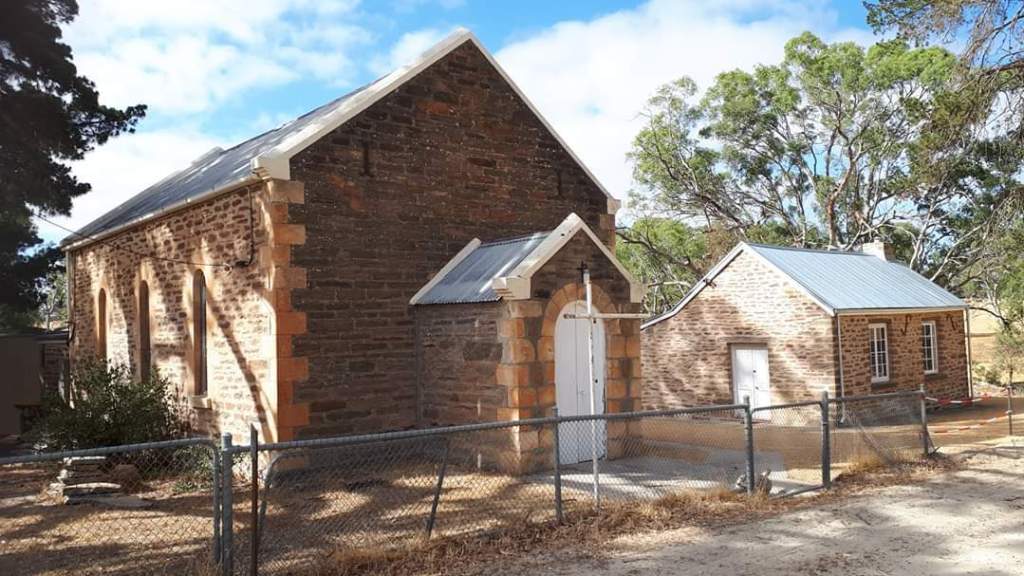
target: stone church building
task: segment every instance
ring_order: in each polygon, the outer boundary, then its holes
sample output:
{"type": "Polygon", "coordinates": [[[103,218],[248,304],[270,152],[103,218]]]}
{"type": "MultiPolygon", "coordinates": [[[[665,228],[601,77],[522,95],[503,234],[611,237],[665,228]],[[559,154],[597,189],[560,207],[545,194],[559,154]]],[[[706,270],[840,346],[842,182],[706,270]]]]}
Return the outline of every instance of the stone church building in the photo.
{"type": "MultiPolygon", "coordinates": [[[[596,307],[602,312],[637,312],[642,291],[613,257],[616,202],[570,150],[472,34],[462,30],[445,39],[413,63],[290,122],[226,150],[215,149],[103,215],[66,240],[72,329],[71,362],[94,357],[126,363],[143,376],[155,368],[173,383],[200,431],[242,433],[250,422],[258,421],[265,439],[281,440],[546,415],[562,392],[579,385],[571,365],[577,350],[560,350],[555,332],[579,330],[579,324],[559,327],[560,314],[581,300],[580,267],[593,271],[596,307]],[[450,273],[466,261],[500,264],[471,274],[472,295],[450,273]]],[[[640,407],[639,320],[615,320],[602,325],[603,409],[618,411],[640,407]]],[[[521,451],[533,450],[542,441],[523,439],[521,451]]]]}

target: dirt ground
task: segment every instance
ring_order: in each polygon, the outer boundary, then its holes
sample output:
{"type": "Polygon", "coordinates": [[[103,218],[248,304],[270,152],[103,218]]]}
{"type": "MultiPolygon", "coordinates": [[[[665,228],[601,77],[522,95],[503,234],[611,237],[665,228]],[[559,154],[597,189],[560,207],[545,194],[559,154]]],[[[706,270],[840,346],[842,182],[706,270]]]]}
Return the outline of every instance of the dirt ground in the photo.
{"type": "Polygon", "coordinates": [[[982,574],[996,576],[1020,574],[1024,563],[1024,440],[961,449],[962,469],[939,474],[922,483],[869,488],[857,494],[798,509],[764,521],[707,529],[693,527],[616,539],[601,558],[541,557],[502,569],[503,574],[551,576],[637,576],[674,575],[684,573],[730,576],[738,574],[779,575],[842,575],[846,576],[982,574]]]}

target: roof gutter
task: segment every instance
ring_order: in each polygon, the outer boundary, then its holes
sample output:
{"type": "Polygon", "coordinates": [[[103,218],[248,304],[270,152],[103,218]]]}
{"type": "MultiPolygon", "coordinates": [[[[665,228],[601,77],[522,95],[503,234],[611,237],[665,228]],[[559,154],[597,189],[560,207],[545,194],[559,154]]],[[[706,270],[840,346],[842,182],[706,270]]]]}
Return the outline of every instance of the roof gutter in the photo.
{"type": "Polygon", "coordinates": [[[881,315],[930,312],[940,312],[961,311],[965,310],[969,307],[966,304],[961,306],[931,307],[915,307],[893,308],[873,308],[851,309],[836,309],[836,315],[852,316],[853,315],[881,315]]]}
{"type": "Polygon", "coordinates": [[[228,193],[243,187],[262,181],[261,177],[254,173],[244,179],[178,202],[165,207],[130,221],[93,235],[81,235],[73,233],[60,243],[60,247],[64,252],[68,252],[79,249],[129,229],[169,214],[228,193]],[[75,241],[71,241],[71,237],[80,237],[75,241]]]}

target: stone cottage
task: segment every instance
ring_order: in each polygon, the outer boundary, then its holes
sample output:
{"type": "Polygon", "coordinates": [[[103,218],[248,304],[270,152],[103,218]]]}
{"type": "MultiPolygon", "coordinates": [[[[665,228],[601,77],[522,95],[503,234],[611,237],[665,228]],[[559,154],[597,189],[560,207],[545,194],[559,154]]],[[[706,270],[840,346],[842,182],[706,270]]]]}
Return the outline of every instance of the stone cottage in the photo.
{"type": "MultiPolygon", "coordinates": [[[[595,282],[604,296],[598,306],[626,310],[637,297],[612,257],[617,203],[587,170],[471,33],[459,30],[411,64],[286,124],[226,150],[216,149],[125,202],[66,240],[72,327],[71,360],[98,357],[131,364],[142,376],[154,368],[174,382],[200,430],[241,432],[252,421],[260,422],[264,438],[283,440],[540,414],[551,406],[550,371],[549,310],[578,297],[571,285],[582,260],[603,274],[595,282]],[[472,306],[409,303],[431,278],[440,277],[474,241],[481,251],[501,240],[561,230],[567,221],[573,237],[527,278],[503,277],[508,288],[492,287],[500,301],[472,306]],[[461,319],[469,314],[486,345],[460,344],[462,359],[451,364],[461,381],[439,376],[442,331],[467,329],[461,319]],[[479,413],[466,408],[480,400],[479,413]]],[[[639,324],[607,326],[609,409],[627,409],[639,392],[639,324]]]]}
{"type": "Polygon", "coordinates": [[[643,324],[642,346],[644,376],[643,405],[648,409],[741,401],[747,395],[755,406],[818,399],[822,391],[847,396],[917,389],[923,384],[931,396],[961,398],[970,394],[965,325],[966,303],[893,259],[888,247],[878,242],[864,246],[863,252],[824,251],[740,243],[703,277],[672,310],[643,324]]]}

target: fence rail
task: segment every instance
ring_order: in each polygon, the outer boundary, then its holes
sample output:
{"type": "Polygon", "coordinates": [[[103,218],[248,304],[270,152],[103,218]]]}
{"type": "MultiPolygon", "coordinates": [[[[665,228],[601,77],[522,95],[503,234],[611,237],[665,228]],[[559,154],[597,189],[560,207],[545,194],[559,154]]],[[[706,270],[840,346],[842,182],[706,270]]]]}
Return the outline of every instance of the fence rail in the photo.
{"type": "Polygon", "coordinates": [[[65,573],[166,574],[203,570],[225,574],[286,574],[313,567],[333,552],[366,547],[394,546],[437,535],[456,536],[512,527],[525,522],[558,522],[578,511],[671,497],[683,491],[731,491],[786,496],[829,487],[836,475],[867,465],[885,464],[926,454],[929,446],[922,393],[913,392],[832,398],[753,408],[748,403],[654,411],[539,418],[313,440],[259,443],[255,431],[244,445],[225,434],[219,444],[204,438],[0,459],[0,573],[38,574],[65,573]],[[51,483],[60,485],[61,494],[39,495],[51,483]],[[92,495],[82,484],[107,484],[92,495]]]}

